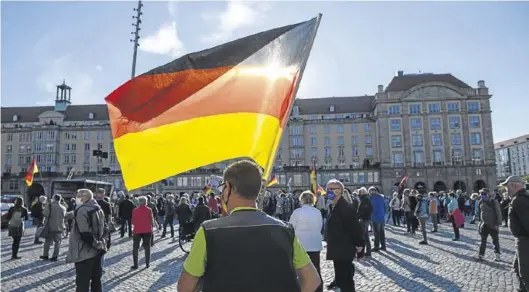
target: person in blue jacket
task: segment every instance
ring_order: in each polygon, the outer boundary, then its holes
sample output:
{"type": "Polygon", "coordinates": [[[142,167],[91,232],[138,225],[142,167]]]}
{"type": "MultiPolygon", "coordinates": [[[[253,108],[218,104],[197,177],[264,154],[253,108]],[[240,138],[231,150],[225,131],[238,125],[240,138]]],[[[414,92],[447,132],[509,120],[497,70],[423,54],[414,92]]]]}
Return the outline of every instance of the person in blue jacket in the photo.
{"type": "Polygon", "coordinates": [[[374,238],[374,247],[371,252],[376,252],[380,250],[386,251],[385,232],[385,215],[386,205],[385,200],[383,195],[378,192],[377,188],[373,186],[369,188],[370,199],[372,207],[372,219],[374,238]]]}

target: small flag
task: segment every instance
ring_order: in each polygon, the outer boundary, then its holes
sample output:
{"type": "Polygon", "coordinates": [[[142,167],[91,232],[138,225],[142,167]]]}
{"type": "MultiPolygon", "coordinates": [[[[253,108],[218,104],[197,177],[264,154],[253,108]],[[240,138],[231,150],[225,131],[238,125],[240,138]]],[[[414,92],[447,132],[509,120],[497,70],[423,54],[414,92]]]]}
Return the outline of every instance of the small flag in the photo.
{"type": "Polygon", "coordinates": [[[312,170],[310,175],[311,179],[312,190],[315,196],[317,194],[318,188],[319,186],[317,182],[316,167],[315,162],[313,162],[312,170]]]}
{"type": "Polygon", "coordinates": [[[205,186],[203,189],[203,191],[205,195],[209,195],[212,191],[213,193],[213,191],[211,187],[212,186],[205,186]]]}
{"type": "Polygon", "coordinates": [[[174,175],[217,162],[244,157],[249,157],[265,170],[263,177],[269,177],[279,143],[290,113],[297,90],[315,38],[321,15],[311,20],[262,32],[202,51],[189,54],[128,81],[106,97],[115,150],[127,189],[136,189],[174,175]],[[204,133],[218,130],[236,133],[229,141],[211,147],[208,143],[195,143],[202,140],[204,133]]]}
{"type": "Polygon", "coordinates": [[[408,176],[404,176],[400,183],[399,184],[399,189],[403,190],[402,189],[406,186],[408,180],[408,176]]]}
{"type": "Polygon", "coordinates": [[[27,185],[29,187],[33,184],[34,176],[34,174],[39,172],[39,171],[36,160],[34,158],[29,168],[27,173],[24,178],[27,185]]]}
{"type": "Polygon", "coordinates": [[[67,177],[67,180],[69,180],[73,177],[75,168],[72,168],[69,173],[67,177]]]}
{"type": "Polygon", "coordinates": [[[326,193],[325,189],[318,184],[317,187],[318,192],[320,192],[323,197],[324,195],[325,197],[326,193]]]}
{"type": "Polygon", "coordinates": [[[267,188],[272,186],[278,184],[278,181],[276,177],[274,175],[271,180],[268,183],[266,187],[267,187],[267,188]]]}

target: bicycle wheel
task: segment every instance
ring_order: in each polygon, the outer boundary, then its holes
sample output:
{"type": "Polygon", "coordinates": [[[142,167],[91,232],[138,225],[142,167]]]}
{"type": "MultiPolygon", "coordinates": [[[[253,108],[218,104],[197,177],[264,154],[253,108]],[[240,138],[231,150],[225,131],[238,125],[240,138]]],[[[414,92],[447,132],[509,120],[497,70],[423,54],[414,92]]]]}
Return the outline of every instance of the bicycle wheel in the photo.
{"type": "Polygon", "coordinates": [[[179,245],[181,249],[184,253],[189,254],[190,251],[192,246],[193,238],[193,237],[186,235],[179,235],[179,245]]]}

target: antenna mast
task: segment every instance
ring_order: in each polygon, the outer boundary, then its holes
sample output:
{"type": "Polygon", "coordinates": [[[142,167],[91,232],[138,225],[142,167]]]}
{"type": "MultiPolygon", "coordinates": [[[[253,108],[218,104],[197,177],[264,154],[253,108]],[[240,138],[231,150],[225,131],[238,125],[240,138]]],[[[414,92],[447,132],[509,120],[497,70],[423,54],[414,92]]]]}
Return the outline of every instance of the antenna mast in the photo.
{"type": "Polygon", "coordinates": [[[135,27],[135,29],[131,34],[135,37],[129,41],[134,42],[134,45],[132,67],[131,79],[135,77],[136,66],[137,52],[139,45],[139,38],[140,40],[139,31],[141,30],[140,26],[141,22],[141,16],[142,14],[141,9],[143,5],[141,0],[139,0],[137,8],[132,9],[136,12],[136,15],[131,17],[137,21],[131,25],[135,27]]]}

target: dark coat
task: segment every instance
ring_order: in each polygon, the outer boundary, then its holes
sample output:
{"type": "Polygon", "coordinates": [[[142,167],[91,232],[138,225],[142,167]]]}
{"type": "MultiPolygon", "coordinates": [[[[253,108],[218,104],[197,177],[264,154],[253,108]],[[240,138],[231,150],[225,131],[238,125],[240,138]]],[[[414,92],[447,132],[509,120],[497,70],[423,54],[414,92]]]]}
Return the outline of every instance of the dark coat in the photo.
{"type": "Polygon", "coordinates": [[[357,211],[342,196],[338,201],[330,213],[330,216],[327,223],[326,235],[327,247],[327,260],[353,260],[356,254],[355,247],[364,247],[364,241],[362,229],[357,219],[357,211]]]}
{"type": "Polygon", "coordinates": [[[198,204],[195,208],[193,212],[193,221],[195,228],[195,230],[197,230],[203,222],[210,219],[211,218],[211,214],[209,209],[206,205],[202,204],[198,204]]]}
{"type": "Polygon", "coordinates": [[[134,203],[130,200],[125,200],[120,203],[119,204],[119,217],[122,218],[132,218],[132,212],[135,207],[134,203]]]}
{"type": "Polygon", "coordinates": [[[188,204],[180,204],[176,209],[176,215],[179,217],[177,217],[180,224],[191,221],[192,217],[192,212],[188,204]]]}

